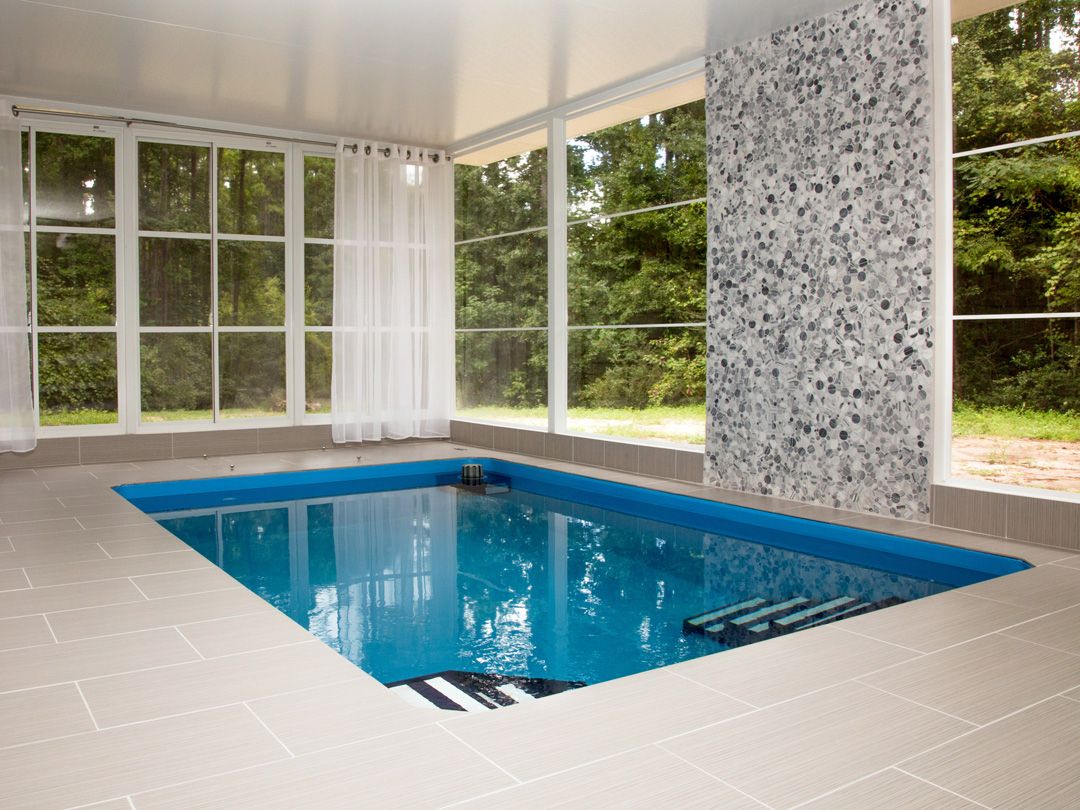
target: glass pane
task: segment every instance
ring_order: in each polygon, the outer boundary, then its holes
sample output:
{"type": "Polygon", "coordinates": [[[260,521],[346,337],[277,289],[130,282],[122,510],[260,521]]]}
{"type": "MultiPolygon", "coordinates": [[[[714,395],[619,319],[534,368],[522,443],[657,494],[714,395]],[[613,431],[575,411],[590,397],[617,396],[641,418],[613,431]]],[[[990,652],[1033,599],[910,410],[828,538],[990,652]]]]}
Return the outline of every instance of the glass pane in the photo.
{"type": "Polygon", "coordinates": [[[283,325],[285,317],[285,247],[283,243],[233,242],[223,240],[218,243],[219,269],[218,308],[220,323],[224,325],[283,325]]]}
{"type": "Polygon", "coordinates": [[[141,335],[140,342],[142,422],[212,420],[212,335],[208,332],[199,334],[149,333],[141,335]]]}
{"type": "Polygon", "coordinates": [[[311,326],[332,326],[333,312],[333,273],[334,247],[329,245],[310,245],[305,245],[305,323],[311,326]]]}
{"type": "Polygon", "coordinates": [[[572,330],[569,335],[568,425],[571,431],[701,445],[705,438],[706,345],[704,328],[672,328],[668,329],[606,329],[572,330]]]}
{"type": "Polygon", "coordinates": [[[44,425],[74,425],[115,423],[117,418],[116,334],[96,333],[70,334],[45,333],[38,336],[40,423],[44,425]]]}
{"type": "Polygon", "coordinates": [[[543,427],[547,426],[547,340],[545,331],[529,332],[488,332],[458,333],[457,338],[457,413],[459,417],[506,422],[543,427]]]}
{"type": "Polygon", "coordinates": [[[224,333],[219,336],[220,384],[220,411],[222,419],[267,417],[284,414],[286,410],[286,378],[285,335],[281,333],[224,333]]]}
{"type": "Polygon", "coordinates": [[[304,222],[305,238],[333,238],[334,230],[335,158],[327,156],[304,155],[304,222]]]}
{"type": "Polygon", "coordinates": [[[21,132],[21,155],[23,172],[22,177],[23,225],[29,224],[30,198],[30,183],[29,132],[21,132]]]}
{"type": "Polygon", "coordinates": [[[310,333],[305,334],[305,371],[306,383],[305,410],[309,413],[331,413],[332,333],[310,333]]]}
{"type": "Polygon", "coordinates": [[[1077,87],[1080,80],[1077,33],[1080,22],[1075,1],[1026,3],[961,21],[953,24],[952,68],[953,72],[954,149],[962,151],[1080,129],[1080,111],[1076,104],[1077,87]]]}
{"type": "Polygon", "coordinates": [[[516,231],[546,225],[547,165],[547,149],[540,149],[480,167],[457,163],[454,168],[456,203],[456,239],[461,240],[516,231]]]}
{"type": "Polygon", "coordinates": [[[39,233],[37,239],[38,321],[40,325],[74,325],[83,326],[115,324],[115,237],[107,235],[39,233]]]}
{"type": "Polygon", "coordinates": [[[114,227],[115,173],[114,142],[112,138],[37,132],[35,172],[37,191],[35,216],[38,224],[49,225],[77,225],[99,227],[114,227]]]}
{"type": "Polygon", "coordinates": [[[958,476],[992,482],[1076,492],[1080,490],[1080,319],[1022,319],[983,321],[959,321],[954,323],[954,358],[953,473],[958,476]]]}
{"type": "Polygon", "coordinates": [[[210,233],[210,219],[209,146],[140,142],[138,146],[139,228],[143,230],[210,233]]]}
{"type": "Polygon", "coordinates": [[[527,327],[547,325],[547,243],[546,230],[461,245],[456,247],[456,300],[458,328],[527,327]]]}
{"type": "Polygon", "coordinates": [[[284,236],[285,161],[283,153],[273,152],[218,148],[218,228],[223,233],[284,236]]]}
{"type": "Polygon", "coordinates": [[[705,204],[690,205],[570,226],[568,230],[568,292],[569,324],[574,325],[608,325],[704,322],[706,310],[706,253],[707,229],[705,204]]]}
{"type": "Polygon", "coordinates": [[[1080,182],[1080,138],[956,159],[954,166],[954,278],[956,314],[1006,314],[1036,312],[1080,311],[1080,182]]]}
{"type": "Polygon", "coordinates": [[[567,143],[569,219],[579,219],[601,213],[614,213],[704,197],[706,193],[705,128],[704,99],[573,138],[567,143]]]}
{"type": "Polygon", "coordinates": [[[144,326],[197,326],[210,324],[211,302],[211,244],[210,240],[155,238],[141,238],[139,242],[140,252],[140,323],[144,326]]]}

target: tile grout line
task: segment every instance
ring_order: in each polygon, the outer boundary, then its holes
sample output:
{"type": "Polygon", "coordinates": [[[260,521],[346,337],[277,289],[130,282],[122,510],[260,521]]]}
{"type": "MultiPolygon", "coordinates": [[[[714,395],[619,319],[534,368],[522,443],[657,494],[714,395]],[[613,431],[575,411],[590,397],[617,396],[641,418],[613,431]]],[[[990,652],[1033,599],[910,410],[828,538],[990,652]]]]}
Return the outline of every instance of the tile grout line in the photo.
{"type": "MultiPolygon", "coordinates": [[[[146,719],[130,721],[106,726],[97,730],[104,732],[166,720],[219,710],[239,705],[244,701],[235,701],[146,719]]],[[[300,692],[332,687],[353,681],[350,679],[275,693],[247,699],[253,701],[267,700],[292,695],[300,692]]],[[[0,752],[94,733],[89,730],[23,742],[0,747],[0,752]]],[[[304,753],[320,753],[371,739],[375,739],[402,732],[396,731],[331,746],[304,753]]],[[[76,686],[79,682],[75,681],[69,681],[13,691],[5,694],[26,691],[34,691],[40,689],[68,685],[76,686]]],[[[414,730],[430,723],[406,728],[402,731],[414,730]]]]}
{"type": "Polygon", "coordinates": [[[787,810],[796,810],[818,800],[834,795],[840,791],[884,773],[894,768],[890,765],[878,769],[843,783],[835,787],[821,793],[802,800],[788,807],[787,810]]]}
{"type": "MultiPolygon", "coordinates": [[[[858,636],[862,638],[886,644],[899,649],[910,652],[915,653],[919,656],[924,656],[928,654],[927,652],[910,647],[874,636],[866,633],[837,626],[835,629],[848,634],[858,636]]],[[[917,660],[912,658],[907,661],[917,660]]],[[[901,664],[907,662],[897,662],[901,664]]],[[[837,625],[841,624],[838,621],[837,625]]]]}
{"type": "Polygon", "coordinates": [[[435,725],[464,746],[512,779],[517,784],[522,784],[522,780],[503,767],[486,755],[481,752],[473,746],[462,739],[457,735],[443,725],[444,721],[436,721],[435,725]]]}
{"type": "Polygon", "coordinates": [[[207,660],[206,656],[201,653],[195,646],[190,639],[186,637],[179,627],[174,625],[172,628],[199,657],[203,661],[207,660]]]}
{"type": "Polygon", "coordinates": [[[926,784],[969,802],[986,810],[994,810],[991,807],[968,796],[959,793],[915,774],[897,766],[893,766],[893,769],[910,777],[918,780],[926,784]]]}
{"type": "Polygon", "coordinates": [[[58,644],[60,643],[55,633],[46,613],[44,612],[40,614],[52,638],[54,643],[58,644]]]}
{"type": "Polygon", "coordinates": [[[681,761],[719,783],[724,785],[754,802],[770,810],[774,810],[773,806],[748,793],[735,785],[711,773],[700,766],[677,753],[657,743],[653,743],[653,746],[665,752],[681,761]]]}
{"type": "Polygon", "coordinates": [[[674,665],[668,665],[657,668],[661,671],[708,690],[739,703],[743,704],[750,709],[755,710],[764,708],[747,700],[739,698],[734,696],[675,671],[671,667],[674,665]]]}
{"type": "MultiPolygon", "coordinates": [[[[969,643],[987,638],[996,635],[1008,635],[1005,631],[1033,622],[1044,619],[1075,608],[1080,607],[1080,603],[1076,603],[1060,608],[1055,609],[991,631],[972,636],[968,638],[936,649],[928,652],[922,652],[922,656],[930,656],[965,645],[969,643]]],[[[892,643],[864,633],[840,627],[836,627],[845,632],[850,633],[886,643],[892,643]]],[[[1018,609],[1025,609],[1020,606],[983,597],[975,597],[977,598],[1018,609]]],[[[907,661],[891,665],[889,667],[897,667],[907,663],[907,661]]],[[[1007,636],[1018,640],[1027,641],[1027,639],[1021,639],[1014,636],[1007,636]]],[[[859,678],[872,673],[866,673],[855,677],[859,678]]],[[[894,645],[905,649],[912,649],[895,644],[894,645]]],[[[1039,644],[1036,642],[1029,642],[1035,644],[1039,644]]],[[[1057,649],[1053,648],[1048,647],[1048,649],[1057,649]]]]}
{"type": "Polygon", "coordinates": [[[284,750],[288,754],[290,758],[295,759],[296,755],[280,738],[254,710],[246,701],[242,701],[242,704],[251,715],[284,750]]]}
{"type": "Polygon", "coordinates": [[[74,681],[73,684],[80,697],[93,724],[95,731],[100,731],[101,728],[84,694],[78,681],[74,681]]]}
{"type": "MultiPolygon", "coordinates": [[[[150,599],[134,580],[134,577],[130,576],[127,579],[141,596],[145,600],[149,601],[150,599]]],[[[94,605],[87,608],[77,608],[72,610],[80,610],[93,609],[94,605]]],[[[128,604],[137,604],[135,601],[128,604]]]]}
{"type": "Polygon", "coordinates": [[[900,766],[916,758],[958,741],[978,732],[986,729],[1058,697],[1064,698],[1064,693],[1076,687],[1071,687],[1056,694],[1047,697],[1028,705],[1010,712],[983,725],[967,730],[955,737],[935,744],[923,750],[899,760],[891,765],[899,770],[900,766]]]}
{"type": "Polygon", "coordinates": [[[927,710],[949,717],[958,721],[974,727],[975,729],[980,728],[984,725],[961,717],[923,703],[869,683],[863,681],[859,678],[852,679],[856,682],[882,693],[927,710]]]}
{"type": "MultiPolygon", "coordinates": [[[[93,544],[98,546],[106,556],[106,559],[115,559],[103,546],[100,541],[93,544]]],[[[132,578],[128,577],[129,581],[132,578]]],[[[77,562],[79,561],[74,561],[77,562]]]]}

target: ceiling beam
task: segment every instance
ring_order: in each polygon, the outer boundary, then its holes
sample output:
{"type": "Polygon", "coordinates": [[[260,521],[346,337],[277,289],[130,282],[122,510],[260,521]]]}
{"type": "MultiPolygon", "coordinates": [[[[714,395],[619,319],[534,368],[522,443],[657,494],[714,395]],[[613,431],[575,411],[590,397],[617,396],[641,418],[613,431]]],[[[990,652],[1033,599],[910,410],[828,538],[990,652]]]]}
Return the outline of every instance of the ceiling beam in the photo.
{"type": "Polygon", "coordinates": [[[953,22],[966,19],[1019,4],[1025,0],[952,0],[951,9],[953,22]]]}

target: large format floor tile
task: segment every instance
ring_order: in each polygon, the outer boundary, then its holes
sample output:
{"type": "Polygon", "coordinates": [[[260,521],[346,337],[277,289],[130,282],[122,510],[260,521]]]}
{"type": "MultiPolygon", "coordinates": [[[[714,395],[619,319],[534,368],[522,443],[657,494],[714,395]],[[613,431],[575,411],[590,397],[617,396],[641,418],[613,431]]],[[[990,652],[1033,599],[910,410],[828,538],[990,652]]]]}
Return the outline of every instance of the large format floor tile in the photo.
{"type": "Polygon", "coordinates": [[[414,706],[402,700],[372,678],[355,677],[343,682],[320,686],[249,702],[249,706],[293,753],[298,755],[435,723],[446,717],[446,712],[414,706]]]}
{"type": "Polygon", "coordinates": [[[199,657],[174,629],[156,630],[31,647],[0,652],[0,692],[71,681],[190,661],[199,657]]]}
{"type": "Polygon", "coordinates": [[[462,806],[468,808],[498,808],[529,810],[536,808],[639,808],[645,810],[657,808],[745,810],[761,810],[761,804],[711,777],[677,757],[655,746],[649,746],[465,802],[462,806]]]}
{"type": "Polygon", "coordinates": [[[839,626],[846,630],[924,652],[930,652],[975,638],[1027,620],[1037,615],[1036,611],[1005,603],[996,602],[967,595],[961,590],[947,592],[844,620],[839,626]]]}
{"type": "Polygon", "coordinates": [[[646,744],[671,735],[736,716],[751,709],[746,704],[666,672],[657,670],[498,710],[479,716],[457,717],[443,721],[447,728],[520,779],[529,779],[646,744]]]}
{"type": "Polygon", "coordinates": [[[136,810],[191,810],[195,808],[228,808],[232,810],[296,810],[301,807],[322,810],[349,810],[386,807],[415,808],[437,807],[514,783],[511,778],[436,726],[402,733],[358,743],[283,762],[133,796],[136,810]]]}
{"type": "Polygon", "coordinates": [[[1080,657],[1002,635],[992,635],[934,653],[860,679],[866,683],[913,701],[981,725],[1051,696],[1080,685],[1080,657]]]}
{"type": "Polygon", "coordinates": [[[0,651],[51,643],[55,640],[44,617],[39,615],[32,615],[7,619],[0,619],[0,651]]]}
{"type": "Polygon", "coordinates": [[[87,562],[37,566],[24,569],[31,583],[36,587],[134,576],[207,567],[212,564],[192,549],[165,553],[123,558],[98,560],[87,562]]]}
{"type": "Polygon", "coordinates": [[[663,742],[661,746],[717,777],[776,808],[785,808],[833,790],[970,730],[974,726],[856,683],[846,683],[663,742]]]}
{"type": "MultiPolygon", "coordinates": [[[[229,618],[221,618],[185,624],[178,629],[202,655],[210,658],[309,641],[314,638],[308,631],[283,614],[276,611],[255,611],[229,618]]],[[[221,595],[239,592],[227,590],[210,594],[200,594],[190,598],[207,599],[214,598],[221,599],[221,595]]],[[[253,600],[258,598],[250,595],[253,600]]]]}
{"type": "Polygon", "coordinates": [[[0,570],[0,592],[18,589],[29,588],[30,584],[24,573],[21,569],[11,569],[7,570],[0,570]]]}
{"type": "Polygon", "coordinates": [[[144,595],[151,599],[190,594],[202,593],[229,588],[239,588],[243,587],[237,580],[215,566],[186,571],[136,576],[131,580],[144,595]]]}
{"type": "Polygon", "coordinates": [[[0,805],[7,810],[56,810],[124,796],[134,792],[285,758],[287,754],[245,707],[235,706],[147,723],[74,736],[0,750],[0,805]]]}
{"type": "Polygon", "coordinates": [[[1003,633],[1013,637],[1037,643],[1080,656],[1080,606],[1051,614],[1007,629],[1003,633]]]}
{"type": "MultiPolygon", "coordinates": [[[[194,662],[84,681],[81,686],[89,707],[102,727],[156,718],[249,700],[360,676],[355,667],[320,642],[313,641],[274,649],[194,662]]],[[[187,646],[193,658],[196,652],[187,646]]]]}
{"type": "Polygon", "coordinates": [[[185,624],[218,617],[226,617],[259,610],[264,603],[256,595],[245,589],[232,589],[205,594],[188,595],[52,613],[49,614],[49,621],[58,640],[62,641],[185,624]]]}
{"type": "Polygon", "coordinates": [[[53,612],[63,610],[144,600],[142,593],[127,578],[103,581],[94,581],[60,586],[32,588],[26,587],[14,590],[0,591],[0,618],[53,612]]]}
{"type": "Polygon", "coordinates": [[[990,725],[903,764],[905,770],[991,807],[1003,810],[1057,810],[1080,807],[1080,709],[1080,704],[1061,698],[1055,698],[990,725]]]}
{"type": "Polygon", "coordinates": [[[1045,613],[1080,604],[1080,570],[1051,564],[1027,570],[968,586],[965,590],[966,594],[992,599],[1045,613]]]}
{"type": "Polygon", "coordinates": [[[975,810],[980,806],[946,790],[894,769],[889,769],[822,797],[803,806],[806,810],[975,810]]]}
{"type": "Polygon", "coordinates": [[[670,671],[757,706],[765,706],[850,679],[912,658],[919,654],[878,641],[842,633],[831,626],[793,634],[778,644],[766,641],[669,666],[670,671]]]}
{"type": "Polygon", "coordinates": [[[75,685],[71,683],[0,694],[0,748],[94,730],[95,726],[75,685]]]}

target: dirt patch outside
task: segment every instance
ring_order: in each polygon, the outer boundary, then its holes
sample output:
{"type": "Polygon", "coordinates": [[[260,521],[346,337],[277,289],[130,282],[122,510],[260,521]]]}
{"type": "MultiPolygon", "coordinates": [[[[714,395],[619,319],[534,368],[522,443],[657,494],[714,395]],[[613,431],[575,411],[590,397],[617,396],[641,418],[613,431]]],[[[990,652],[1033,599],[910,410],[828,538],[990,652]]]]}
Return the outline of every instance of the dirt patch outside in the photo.
{"type": "Polygon", "coordinates": [[[952,453],[952,472],[957,477],[998,483],[1080,493],[1080,442],[1067,442],[982,436],[963,436],[953,438],[952,453]]]}

